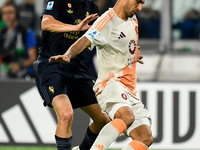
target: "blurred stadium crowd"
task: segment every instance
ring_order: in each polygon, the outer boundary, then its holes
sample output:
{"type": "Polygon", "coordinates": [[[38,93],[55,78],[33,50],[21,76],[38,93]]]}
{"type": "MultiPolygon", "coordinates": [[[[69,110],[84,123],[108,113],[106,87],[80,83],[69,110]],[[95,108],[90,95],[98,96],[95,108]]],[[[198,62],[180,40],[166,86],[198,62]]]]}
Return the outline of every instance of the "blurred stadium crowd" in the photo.
{"type": "MultiPolygon", "coordinates": [[[[139,22],[139,33],[140,39],[139,44],[144,57],[145,64],[144,67],[138,66],[138,77],[139,81],[200,81],[200,59],[199,61],[200,52],[200,0],[170,0],[166,1],[162,0],[146,0],[142,11],[137,15],[139,22]],[[168,40],[165,35],[165,34],[169,34],[168,40]]],[[[38,10],[42,11],[40,8],[44,6],[46,0],[0,0],[1,15],[0,20],[0,79],[19,78],[25,78],[28,80],[34,77],[32,69],[32,63],[37,57],[37,48],[40,43],[40,35],[41,33],[38,10]],[[14,2],[17,8],[16,14],[9,9],[3,9],[2,6],[8,2],[14,2]],[[13,28],[10,28],[10,17],[16,17],[17,23],[13,28]]],[[[101,13],[105,12],[107,9],[115,4],[116,0],[94,0],[100,8],[101,13]]],[[[89,66],[91,65],[90,61],[86,59],[85,64],[96,78],[96,70],[98,70],[96,63],[96,58],[95,53],[91,55],[88,51],[89,58],[94,61],[94,65],[96,68],[89,66]]]]}

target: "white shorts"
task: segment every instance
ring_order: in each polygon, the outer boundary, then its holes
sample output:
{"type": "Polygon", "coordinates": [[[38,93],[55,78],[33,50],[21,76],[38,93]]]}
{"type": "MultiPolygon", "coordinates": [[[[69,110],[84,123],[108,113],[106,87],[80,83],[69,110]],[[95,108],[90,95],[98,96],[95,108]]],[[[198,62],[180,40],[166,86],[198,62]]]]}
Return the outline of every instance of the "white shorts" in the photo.
{"type": "MultiPolygon", "coordinates": [[[[149,119],[146,119],[150,121],[149,125],[151,122],[151,117],[149,113],[145,107],[144,106],[141,100],[139,100],[135,99],[132,95],[130,95],[124,87],[123,84],[113,79],[112,79],[108,81],[107,85],[100,95],[97,98],[102,110],[102,112],[106,112],[110,118],[110,119],[114,120],[114,116],[118,109],[124,106],[126,106],[130,107],[133,111],[135,118],[135,120],[139,120],[143,118],[147,118],[149,119]]],[[[147,124],[146,122],[145,124],[147,124]]]]}

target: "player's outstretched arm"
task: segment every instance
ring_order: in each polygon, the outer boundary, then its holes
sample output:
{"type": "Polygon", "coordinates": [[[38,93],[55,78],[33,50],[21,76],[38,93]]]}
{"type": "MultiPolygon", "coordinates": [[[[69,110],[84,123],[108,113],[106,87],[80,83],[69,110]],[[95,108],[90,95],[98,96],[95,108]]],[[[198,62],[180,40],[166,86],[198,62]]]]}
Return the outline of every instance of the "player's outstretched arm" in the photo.
{"type": "Polygon", "coordinates": [[[71,46],[64,55],[59,55],[50,57],[49,62],[56,61],[56,62],[65,63],[69,63],[71,58],[72,58],[80,53],[85,49],[91,45],[91,43],[89,39],[84,36],[82,37],[71,46]]]}
{"type": "Polygon", "coordinates": [[[91,27],[87,24],[97,18],[98,18],[98,14],[93,14],[89,16],[84,19],[80,24],[76,25],[66,24],[59,21],[55,19],[54,18],[53,16],[49,15],[44,15],[42,19],[41,26],[43,31],[56,32],[60,33],[64,32],[77,31],[83,31],[88,29],[91,27]]]}
{"type": "Polygon", "coordinates": [[[142,55],[140,50],[140,46],[138,46],[137,53],[137,62],[141,63],[139,64],[144,64],[143,60],[142,62],[143,56],[144,55],[142,55]]]}

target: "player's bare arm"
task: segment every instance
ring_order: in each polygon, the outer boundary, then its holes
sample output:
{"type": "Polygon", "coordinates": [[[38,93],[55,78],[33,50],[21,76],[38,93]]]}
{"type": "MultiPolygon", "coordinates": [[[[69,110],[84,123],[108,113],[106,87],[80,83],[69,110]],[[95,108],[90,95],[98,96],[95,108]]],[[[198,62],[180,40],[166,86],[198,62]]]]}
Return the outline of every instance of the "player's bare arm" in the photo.
{"type": "Polygon", "coordinates": [[[49,62],[56,61],[56,62],[65,63],[69,63],[71,58],[72,58],[80,53],[85,49],[91,45],[91,43],[89,39],[84,36],[82,37],[73,44],[67,51],[64,55],[59,55],[50,57],[49,62]]]}
{"type": "Polygon", "coordinates": [[[44,15],[42,20],[41,25],[43,31],[56,32],[60,33],[64,32],[77,31],[84,31],[90,28],[89,22],[90,22],[98,18],[98,14],[93,14],[89,16],[84,19],[80,24],[76,25],[66,24],[59,21],[55,19],[54,18],[53,16],[49,15],[44,15]]]}
{"type": "Polygon", "coordinates": [[[143,56],[144,55],[142,55],[140,50],[140,46],[138,46],[137,55],[137,62],[141,63],[139,64],[144,64],[143,60],[142,62],[143,56]]]}

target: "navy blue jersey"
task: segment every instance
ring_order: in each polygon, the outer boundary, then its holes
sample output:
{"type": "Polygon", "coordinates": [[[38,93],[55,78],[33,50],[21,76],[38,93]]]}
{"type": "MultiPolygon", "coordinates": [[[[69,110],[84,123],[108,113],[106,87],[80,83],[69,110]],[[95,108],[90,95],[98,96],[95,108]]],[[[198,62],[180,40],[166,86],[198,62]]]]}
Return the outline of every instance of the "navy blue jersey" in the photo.
{"type": "MultiPolygon", "coordinates": [[[[66,94],[70,99],[73,108],[82,107],[93,104],[97,103],[94,93],[92,89],[93,85],[93,78],[90,74],[86,67],[83,65],[82,61],[84,58],[84,53],[87,51],[84,51],[77,56],[72,59],[69,64],[63,63],[53,62],[49,63],[48,60],[50,56],[60,55],[64,54],[73,43],[86,32],[72,32],[58,33],[54,33],[43,31],[42,34],[42,39],[41,46],[39,49],[39,55],[38,60],[34,62],[33,67],[35,72],[36,78],[36,84],[41,95],[44,100],[44,106],[51,106],[52,99],[56,96],[62,94],[66,94]]],[[[45,15],[51,15],[57,20],[66,24],[70,24],[75,25],[79,24],[85,17],[91,14],[99,13],[97,5],[91,0],[86,0],[82,2],[79,0],[47,0],[43,13],[42,12],[41,19],[45,15]]]]}
{"type": "MultiPolygon", "coordinates": [[[[41,16],[41,18],[45,15],[50,15],[54,17],[57,20],[64,23],[69,24],[76,25],[80,23],[85,17],[91,14],[99,13],[99,10],[96,4],[91,0],[84,0],[82,3],[81,0],[47,0],[44,10],[41,16]]],[[[85,33],[85,31],[78,32],[72,31],[74,32],[57,33],[53,33],[45,31],[43,31],[42,36],[42,45],[39,49],[39,55],[43,57],[48,58],[51,56],[60,55],[64,54],[71,45],[85,33]]],[[[76,60],[80,61],[84,59],[84,51],[72,59],[73,60],[71,61],[76,60]]]]}

